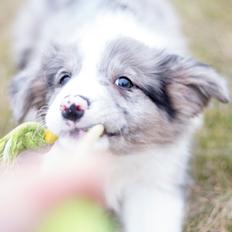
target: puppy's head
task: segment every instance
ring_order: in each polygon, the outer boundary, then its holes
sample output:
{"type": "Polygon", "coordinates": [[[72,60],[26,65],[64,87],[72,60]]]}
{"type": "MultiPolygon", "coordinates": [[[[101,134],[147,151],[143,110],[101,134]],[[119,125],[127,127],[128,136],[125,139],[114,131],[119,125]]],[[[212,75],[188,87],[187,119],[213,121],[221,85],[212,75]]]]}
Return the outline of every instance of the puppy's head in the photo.
{"type": "Polygon", "coordinates": [[[105,134],[109,139],[111,147],[115,152],[125,152],[145,146],[156,144],[172,144],[191,129],[193,119],[200,115],[203,109],[207,105],[211,98],[215,98],[224,103],[228,102],[229,98],[225,83],[210,67],[195,61],[149,48],[137,41],[126,38],[122,38],[109,42],[99,54],[86,53],[78,47],[54,48],[38,62],[20,73],[12,83],[12,100],[14,112],[17,119],[24,120],[32,111],[45,119],[47,127],[56,133],[78,137],[93,125],[101,123],[105,125],[105,134]]]}

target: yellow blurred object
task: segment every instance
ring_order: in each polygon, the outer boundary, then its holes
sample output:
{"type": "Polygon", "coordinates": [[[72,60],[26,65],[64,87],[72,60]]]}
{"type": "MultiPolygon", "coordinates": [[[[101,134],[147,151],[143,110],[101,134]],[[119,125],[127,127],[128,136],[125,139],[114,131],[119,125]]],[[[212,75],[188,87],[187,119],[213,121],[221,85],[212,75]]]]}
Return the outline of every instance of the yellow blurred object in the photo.
{"type": "Polygon", "coordinates": [[[55,143],[58,139],[58,136],[52,133],[51,131],[47,130],[45,132],[45,140],[47,144],[51,145],[55,143]]]}

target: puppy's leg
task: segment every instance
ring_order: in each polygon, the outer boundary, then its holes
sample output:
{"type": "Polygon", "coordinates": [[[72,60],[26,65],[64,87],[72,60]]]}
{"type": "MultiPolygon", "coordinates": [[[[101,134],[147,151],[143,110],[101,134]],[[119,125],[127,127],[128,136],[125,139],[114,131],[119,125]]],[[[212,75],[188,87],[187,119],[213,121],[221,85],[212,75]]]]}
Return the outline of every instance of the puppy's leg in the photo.
{"type": "Polygon", "coordinates": [[[122,220],[125,232],[182,232],[183,211],[184,205],[184,200],[181,194],[179,193],[172,194],[172,192],[164,192],[158,190],[154,191],[146,189],[130,191],[130,194],[127,194],[124,203],[122,207],[122,220]]]}

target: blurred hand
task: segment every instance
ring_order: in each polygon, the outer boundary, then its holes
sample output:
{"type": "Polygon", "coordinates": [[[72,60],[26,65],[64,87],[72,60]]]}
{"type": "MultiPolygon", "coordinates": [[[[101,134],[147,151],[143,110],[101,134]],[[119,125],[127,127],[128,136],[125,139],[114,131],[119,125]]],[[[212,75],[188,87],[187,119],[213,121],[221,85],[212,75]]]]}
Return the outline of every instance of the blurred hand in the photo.
{"type": "Polygon", "coordinates": [[[88,196],[103,204],[104,202],[102,191],[103,178],[104,162],[104,152],[94,151],[90,149],[92,146],[91,141],[88,139],[83,141],[78,149],[74,146],[69,149],[61,149],[60,145],[54,146],[48,154],[35,154],[29,153],[23,156],[23,158],[12,167],[8,168],[4,167],[0,168],[0,231],[9,232],[32,232],[41,219],[46,213],[50,209],[66,199],[75,197],[88,196]],[[47,163],[49,156],[54,158],[47,163]],[[77,150],[79,154],[75,154],[77,150]]]}

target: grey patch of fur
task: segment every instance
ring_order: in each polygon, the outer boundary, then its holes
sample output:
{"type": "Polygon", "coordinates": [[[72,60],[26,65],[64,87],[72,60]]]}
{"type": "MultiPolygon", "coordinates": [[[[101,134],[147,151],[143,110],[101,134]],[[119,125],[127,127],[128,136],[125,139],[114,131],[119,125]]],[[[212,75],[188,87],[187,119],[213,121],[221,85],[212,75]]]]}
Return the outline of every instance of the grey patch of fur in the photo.
{"type": "Polygon", "coordinates": [[[77,75],[79,72],[81,65],[81,59],[76,45],[65,46],[56,45],[51,47],[50,46],[49,52],[45,54],[42,60],[42,62],[41,69],[42,69],[45,76],[46,82],[47,80],[48,87],[55,87],[57,81],[55,77],[58,72],[59,71],[63,69],[65,71],[71,74],[72,75],[77,75]]]}
{"type": "MultiPolygon", "coordinates": [[[[119,76],[127,73],[136,86],[141,87],[152,86],[151,90],[156,90],[159,94],[162,85],[166,85],[170,89],[173,85],[182,84],[184,87],[189,89],[189,93],[194,92],[195,96],[190,95],[196,100],[198,96],[199,112],[194,112],[198,114],[211,98],[215,98],[220,101],[226,103],[229,101],[229,95],[226,89],[225,83],[215,71],[209,66],[198,62],[193,59],[169,54],[163,51],[159,51],[147,47],[137,41],[126,38],[123,38],[111,43],[106,50],[107,51],[102,64],[102,71],[106,72],[106,76],[112,73],[116,76],[119,76]]],[[[180,93],[187,97],[186,93],[182,91],[180,93]]],[[[173,96],[174,92],[169,91],[169,94],[173,96]]],[[[191,101],[194,105],[194,100],[191,101]]]]}
{"type": "Polygon", "coordinates": [[[170,61],[166,65],[167,70],[165,72],[168,77],[168,88],[171,95],[176,108],[181,116],[188,117],[193,117],[199,114],[212,98],[214,98],[224,103],[228,103],[230,99],[229,98],[229,94],[226,87],[226,84],[222,78],[210,67],[206,65],[199,63],[192,59],[188,59],[180,57],[173,55],[169,55],[170,61]]]}
{"type": "MultiPolygon", "coordinates": [[[[223,102],[228,102],[228,97],[225,86],[219,77],[210,67],[198,63],[192,60],[169,54],[149,48],[138,42],[127,38],[122,38],[112,42],[107,46],[101,63],[98,70],[100,75],[99,82],[111,96],[111,105],[117,107],[118,123],[123,122],[117,134],[118,136],[110,138],[112,151],[120,153],[128,151],[152,144],[172,143],[187,129],[191,118],[200,114],[211,98],[216,98],[223,102]],[[174,120],[170,120],[165,107],[160,107],[156,101],[151,101],[148,95],[156,94],[162,96],[162,89],[164,84],[171,101],[166,104],[170,104],[176,112],[174,120]],[[128,76],[136,86],[131,91],[121,90],[113,85],[115,79],[121,76],[128,76]],[[144,94],[143,88],[151,92],[148,94],[144,94]]],[[[60,69],[64,69],[77,77],[81,67],[81,60],[76,49],[72,47],[66,48],[56,47],[48,50],[48,54],[41,59],[40,67],[35,73],[25,71],[13,82],[12,89],[13,101],[21,115],[17,118],[23,119],[32,108],[36,108],[38,112],[43,107],[49,103],[50,99],[54,98],[59,91],[56,82],[55,76],[60,69]],[[17,106],[21,104],[22,108],[17,106]],[[19,99],[22,103],[18,103],[19,99]]],[[[106,129],[111,127],[115,122],[110,120],[110,117],[98,119],[105,123],[106,129]]],[[[106,103],[109,104],[109,98],[106,103]]],[[[110,129],[109,132],[115,132],[110,129]]],[[[108,113],[110,116],[110,109],[108,113]]]]}
{"type": "Polygon", "coordinates": [[[80,0],[47,0],[47,3],[49,7],[53,10],[61,9],[65,7],[69,6],[79,1],[80,0]]]}
{"type": "Polygon", "coordinates": [[[159,65],[161,52],[153,50],[136,41],[127,38],[123,38],[118,40],[111,43],[107,49],[106,49],[108,53],[105,57],[105,61],[103,62],[102,69],[108,72],[114,73],[115,76],[128,76],[133,82],[136,87],[143,91],[143,93],[151,99],[159,107],[166,111],[170,117],[174,117],[175,113],[169,96],[166,90],[166,82],[164,78],[162,78],[162,74],[160,69],[162,69],[161,65],[159,65]]]}
{"type": "MultiPolygon", "coordinates": [[[[76,9],[80,9],[80,16],[83,9],[87,14],[80,17],[82,22],[87,21],[86,15],[89,15],[94,8],[99,12],[109,11],[114,13],[116,11],[125,11],[133,14],[136,19],[145,23],[155,30],[161,26],[156,23],[162,21],[162,26],[166,30],[170,31],[170,33],[176,36],[179,33],[175,30],[178,28],[178,21],[176,17],[173,13],[173,9],[166,0],[159,1],[155,0],[111,0],[96,0],[92,1],[78,0],[28,0],[21,11],[17,19],[14,27],[13,36],[14,43],[13,44],[13,57],[19,70],[32,60],[40,48],[41,41],[43,43],[44,30],[54,18],[56,18],[60,13],[65,11],[69,12],[70,18],[66,19],[75,21],[78,13],[76,9]],[[146,12],[146,17],[144,17],[144,12],[146,12]]],[[[184,41],[181,42],[180,48],[184,47],[184,41]]],[[[78,27],[79,18],[76,26],[78,27]]],[[[59,25],[62,27],[65,25],[59,25]]]]}
{"type": "Polygon", "coordinates": [[[13,113],[15,117],[18,122],[22,122],[26,117],[30,111],[34,110],[38,110],[45,105],[46,105],[46,101],[47,89],[43,79],[41,79],[36,76],[34,78],[30,78],[30,75],[34,75],[34,73],[29,71],[30,70],[24,70],[17,75],[12,82],[10,90],[11,90],[11,104],[13,111],[13,113]]]}
{"type": "Polygon", "coordinates": [[[41,109],[48,104],[51,97],[54,97],[54,93],[58,94],[57,88],[57,84],[56,75],[60,70],[64,70],[73,74],[73,75],[77,75],[80,69],[81,62],[79,54],[77,50],[76,46],[61,47],[57,45],[48,48],[46,54],[43,55],[41,59],[37,60],[37,65],[32,64],[28,64],[25,68],[16,75],[11,83],[10,90],[12,101],[11,103],[14,115],[17,121],[20,122],[24,121],[27,115],[31,110],[35,110],[39,113],[41,109]],[[32,66],[35,69],[31,69],[32,66]]]}
{"type": "Polygon", "coordinates": [[[126,120],[126,125],[121,131],[121,139],[117,138],[117,150],[120,143],[130,147],[128,151],[137,146],[141,145],[170,143],[174,141],[186,131],[189,125],[189,120],[200,114],[211,98],[215,98],[223,102],[228,102],[229,98],[225,84],[216,72],[208,66],[197,62],[192,59],[168,54],[163,51],[158,51],[147,47],[137,41],[125,38],[121,38],[108,45],[100,69],[101,76],[114,80],[116,77],[125,76],[129,77],[137,88],[130,91],[125,91],[111,92],[111,95],[118,96],[113,98],[118,105],[129,113],[125,115],[121,115],[121,120],[126,120]],[[150,94],[158,94],[162,92],[162,87],[165,83],[167,94],[170,98],[169,104],[171,104],[176,113],[175,119],[171,122],[165,111],[165,107],[161,108],[155,104],[141,91],[143,88],[152,91],[150,94]]]}

